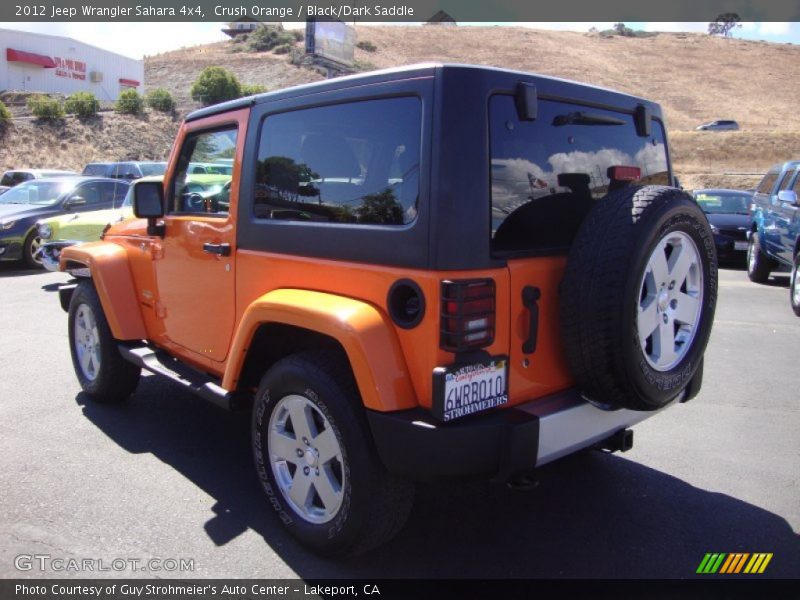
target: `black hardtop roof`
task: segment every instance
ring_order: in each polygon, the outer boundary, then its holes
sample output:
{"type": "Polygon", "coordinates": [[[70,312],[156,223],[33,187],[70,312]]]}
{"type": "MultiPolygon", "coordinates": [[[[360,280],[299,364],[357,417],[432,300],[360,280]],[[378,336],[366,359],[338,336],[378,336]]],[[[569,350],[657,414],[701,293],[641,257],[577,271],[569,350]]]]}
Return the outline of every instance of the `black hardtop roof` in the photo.
{"type": "Polygon", "coordinates": [[[477,75],[494,75],[504,81],[521,80],[537,83],[537,87],[541,87],[540,94],[568,99],[585,100],[592,103],[631,109],[637,104],[649,105],[655,117],[661,117],[660,105],[639,97],[600,87],[574,81],[525,72],[486,66],[445,63],[422,63],[400,67],[385,69],[309,83],[233,100],[199,109],[188,114],[184,120],[189,121],[246,107],[265,102],[385,82],[434,76],[446,70],[472,70],[477,75]]]}

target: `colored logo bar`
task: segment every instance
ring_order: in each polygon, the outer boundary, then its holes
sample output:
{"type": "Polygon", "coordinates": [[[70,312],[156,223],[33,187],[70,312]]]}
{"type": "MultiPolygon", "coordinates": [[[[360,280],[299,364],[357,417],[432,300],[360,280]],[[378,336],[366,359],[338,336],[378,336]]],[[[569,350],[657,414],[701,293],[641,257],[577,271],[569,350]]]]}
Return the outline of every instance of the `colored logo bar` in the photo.
{"type": "Polygon", "coordinates": [[[767,566],[773,557],[773,553],[706,553],[696,571],[699,574],[759,574],[764,573],[767,566]]]}

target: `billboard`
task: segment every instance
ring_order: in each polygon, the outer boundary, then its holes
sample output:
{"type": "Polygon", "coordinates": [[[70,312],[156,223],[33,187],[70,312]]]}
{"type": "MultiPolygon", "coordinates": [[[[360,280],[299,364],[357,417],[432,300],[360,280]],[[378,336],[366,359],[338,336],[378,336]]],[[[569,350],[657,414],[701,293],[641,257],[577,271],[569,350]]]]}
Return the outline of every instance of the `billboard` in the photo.
{"type": "Polygon", "coordinates": [[[354,58],[354,49],[356,33],[354,28],[340,21],[322,21],[308,20],[306,26],[306,53],[332,62],[339,65],[352,66],[354,58]]]}

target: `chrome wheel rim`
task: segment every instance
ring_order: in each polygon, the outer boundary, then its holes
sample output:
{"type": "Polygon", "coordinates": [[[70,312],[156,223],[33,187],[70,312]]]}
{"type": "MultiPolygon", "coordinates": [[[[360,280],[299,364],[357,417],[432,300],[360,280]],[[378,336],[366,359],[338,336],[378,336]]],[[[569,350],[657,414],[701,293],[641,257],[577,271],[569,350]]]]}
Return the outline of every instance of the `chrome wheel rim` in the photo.
{"type": "Polygon", "coordinates": [[[74,319],[74,341],[78,362],[84,377],[90,381],[94,381],[97,377],[101,366],[100,351],[100,343],[96,319],[92,310],[88,305],[82,304],[77,307],[74,319]]]}
{"type": "MultiPolygon", "coordinates": [[[[756,256],[754,247],[755,243],[752,237],[749,244],[748,243],[747,258],[748,270],[750,274],[754,273],[756,256]]],[[[755,233],[751,235],[756,235],[755,233]]]]}
{"type": "Polygon", "coordinates": [[[800,306],[800,277],[798,277],[798,265],[796,261],[792,273],[792,297],[793,303],[796,307],[800,306]]]}
{"type": "Polygon", "coordinates": [[[336,516],[342,504],[346,482],[343,455],[339,441],[329,421],[316,405],[307,398],[299,395],[288,395],[278,402],[270,418],[268,434],[268,452],[273,475],[284,499],[301,518],[310,523],[319,524],[328,522],[336,516]]]}
{"type": "Polygon", "coordinates": [[[39,251],[42,245],[42,241],[41,237],[37,236],[32,239],[29,250],[31,260],[38,264],[42,263],[41,257],[39,255],[39,251]]]}
{"type": "Polygon", "coordinates": [[[637,328],[641,349],[650,367],[661,372],[669,371],[682,360],[690,348],[699,324],[703,298],[703,272],[700,254],[694,241],[685,232],[675,231],[664,236],[652,251],[640,283],[637,323],[637,328]]]}

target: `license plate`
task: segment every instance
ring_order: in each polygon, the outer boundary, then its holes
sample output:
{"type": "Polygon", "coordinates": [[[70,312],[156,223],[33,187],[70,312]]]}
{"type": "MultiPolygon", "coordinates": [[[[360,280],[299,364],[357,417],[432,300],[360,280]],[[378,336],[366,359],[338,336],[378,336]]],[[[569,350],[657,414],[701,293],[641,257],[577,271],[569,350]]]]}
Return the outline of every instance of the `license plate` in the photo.
{"type": "Polygon", "coordinates": [[[495,357],[483,362],[445,367],[439,367],[434,370],[433,391],[433,413],[436,418],[445,422],[481,412],[506,404],[508,400],[507,386],[508,372],[506,357],[495,357]]]}
{"type": "Polygon", "coordinates": [[[738,251],[746,251],[748,248],[748,242],[746,241],[735,241],[734,244],[734,249],[738,251]]]}

